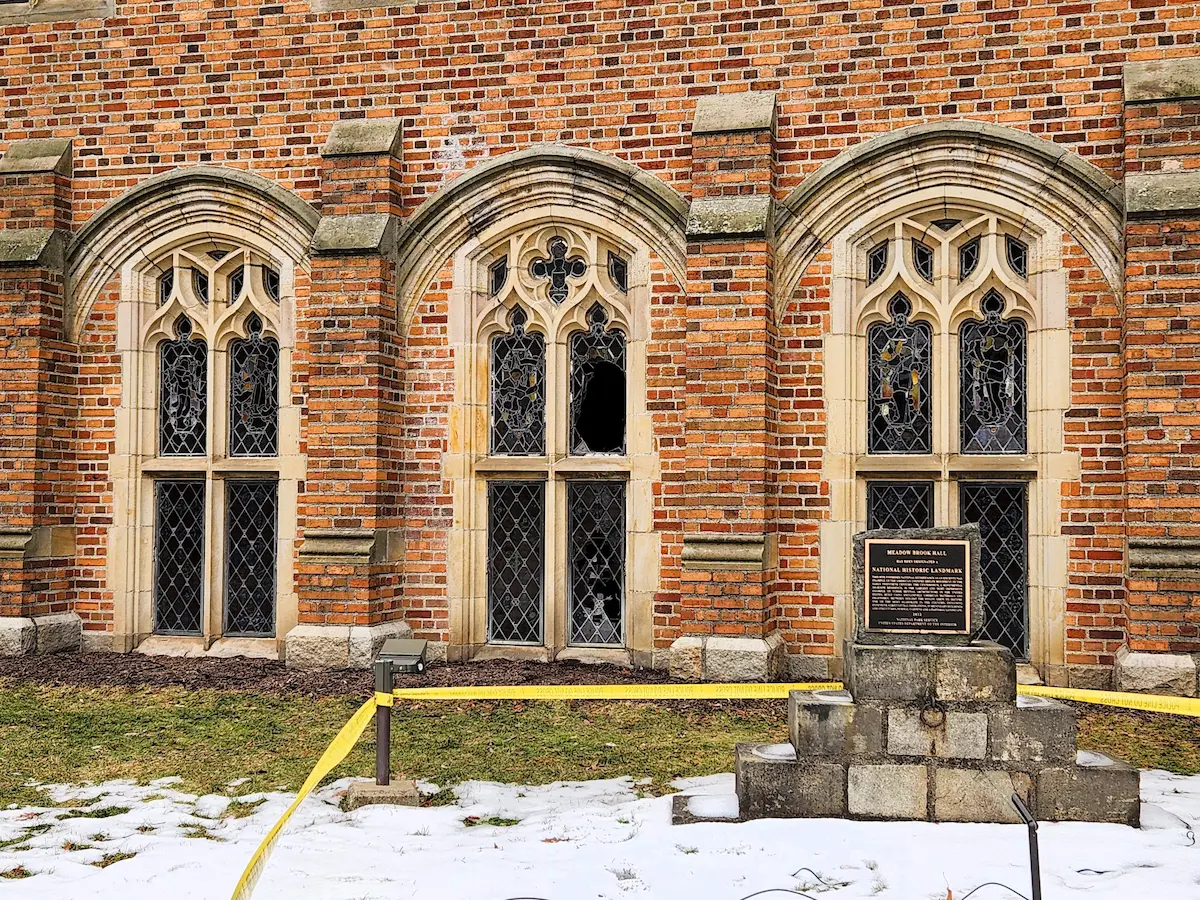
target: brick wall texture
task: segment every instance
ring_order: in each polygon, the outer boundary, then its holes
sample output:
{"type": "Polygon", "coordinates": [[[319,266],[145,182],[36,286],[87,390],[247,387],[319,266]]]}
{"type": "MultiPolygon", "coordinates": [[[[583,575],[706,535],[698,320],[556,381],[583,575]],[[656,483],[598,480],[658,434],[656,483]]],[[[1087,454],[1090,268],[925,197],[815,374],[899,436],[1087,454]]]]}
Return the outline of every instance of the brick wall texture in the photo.
{"type": "MultiPolygon", "coordinates": [[[[820,166],[851,147],[904,126],[952,119],[988,122],[1047,140],[1113,178],[1200,171],[1200,98],[1126,103],[1122,75],[1127,64],[1200,56],[1200,5],[1179,0],[891,2],[444,2],[316,13],[305,0],[262,6],[223,0],[155,4],[119,0],[110,19],[31,24],[0,18],[0,154],[22,140],[71,138],[74,174],[0,172],[0,234],[56,227],[68,240],[106,203],[153,175],[202,164],[252,170],[330,216],[390,214],[399,222],[475,165],[550,141],[595,150],[631,164],[691,201],[770,196],[778,204],[820,166]],[[776,93],[772,130],[692,135],[693,114],[701,97],[749,90],[776,93]],[[399,118],[403,137],[398,155],[320,157],[337,121],[399,118]]],[[[653,647],[664,651],[680,635],[783,636],[792,655],[834,656],[834,598],[821,592],[819,534],[832,506],[821,460],[830,421],[824,401],[824,338],[830,328],[833,247],[820,249],[785,303],[775,297],[776,249],[767,233],[681,237],[687,279],[652,254],[645,390],[658,471],[651,489],[661,575],[652,600],[653,647]],[[760,540],[769,548],[762,570],[701,570],[682,563],[687,535],[709,533],[760,540]]],[[[1079,455],[1079,477],[1062,484],[1060,529],[1068,545],[1062,661],[1069,666],[1111,667],[1119,648],[1200,653],[1200,581],[1130,572],[1126,557],[1132,536],[1200,543],[1200,212],[1131,217],[1126,230],[1125,283],[1113,286],[1071,233],[1063,237],[1070,344],[1070,405],[1062,424],[1064,448],[1079,455]]],[[[403,616],[423,638],[452,641],[449,591],[454,475],[444,468],[455,424],[454,268],[449,258],[415,297],[395,300],[403,260],[365,253],[315,255],[297,278],[292,397],[301,410],[301,449],[308,462],[298,501],[299,529],[376,529],[404,537],[370,565],[295,562],[301,623],[373,624],[403,616]]],[[[67,340],[63,318],[69,289],[60,264],[0,262],[0,531],[68,526],[74,533],[73,556],[0,557],[0,617],[76,611],[90,632],[115,628],[106,546],[115,503],[109,470],[123,388],[116,333],[121,284],[115,275],[88,312],[77,341],[67,340]]]]}

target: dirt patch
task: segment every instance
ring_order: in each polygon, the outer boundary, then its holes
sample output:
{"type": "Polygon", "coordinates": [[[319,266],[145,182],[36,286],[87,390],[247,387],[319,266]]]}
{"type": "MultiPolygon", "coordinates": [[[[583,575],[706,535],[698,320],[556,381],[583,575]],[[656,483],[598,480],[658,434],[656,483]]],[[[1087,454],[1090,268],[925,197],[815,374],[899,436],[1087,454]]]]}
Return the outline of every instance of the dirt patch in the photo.
{"type": "MultiPolygon", "coordinates": [[[[338,670],[304,671],[287,669],[282,662],[250,659],[198,659],[144,656],[136,654],[60,654],[47,656],[0,658],[0,678],[19,683],[89,687],[160,688],[178,687],[193,690],[210,690],[316,696],[368,696],[373,689],[373,676],[369,670],[338,670]]],[[[667,673],[651,670],[632,670],[612,665],[593,665],[569,662],[546,663],[493,661],[431,667],[424,676],[397,675],[396,687],[539,685],[665,684],[671,680],[667,673]]]]}

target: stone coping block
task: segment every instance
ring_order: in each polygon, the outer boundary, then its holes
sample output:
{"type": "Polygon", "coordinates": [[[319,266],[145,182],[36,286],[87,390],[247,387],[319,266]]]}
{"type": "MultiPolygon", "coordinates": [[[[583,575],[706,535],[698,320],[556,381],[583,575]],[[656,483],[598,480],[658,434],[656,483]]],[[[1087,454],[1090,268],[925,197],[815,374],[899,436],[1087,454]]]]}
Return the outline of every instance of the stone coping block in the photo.
{"type": "Polygon", "coordinates": [[[776,745],[753,743],[743,743],[736,746],[735,783],[740,815],[746,819],[765,818],[781,818],[842,817],[846,815],[845,766],[839,763],[805,759],[797,760],[791,744],[776,745]]]}
{"type": "Polygon", "coordinates": [[[727,238],[759,238],[770,240],[772,233],[773,199],[768,195],[752,195],[752,196],[706,197],[694,200],[689,209],[686,232],[689,239],[727,238]]]}
{"type": "Polygon", "coordinates": [[[853,537],[853,554],[854,640],[858,643],[885,643],[947,645],[964,645],[979,634],[984,624],[984,592],[981,561],[981,534],[977,523],[959,526],[922,529],[879,529],[857,533],[853,537]],[[865,606],[866,579],[865,558],[865,545],[868,540],[905,540],[909,541],[938,540],[968,541],[970,546],[968,557],[970,589],[970,635],[955,635],[923,634],[868,631],[866,627],[865,606]]]}
{"type": "Polygon", "coordinates": [[[673,678],[685,680],[726,682],[773,681],[781,675],[786,661],[786,645],[779,632],[773,632],[764,639],[715,636],[686,636],[678,639],[672,644],[669,662],[669,670],[673,678]]]}
{"type": "Polygon", "coordinates": [[[319,562],[349,565],[366,565],[376,561],[378,556],[378,534],[372,529],[311,528],[305,530],[298,554],[302,563],[319,562]]]}
{"type": "Polygon", "coordinates": [[[1098,753],[1081,751],[1074,766],[1044,768],[1037,775],[1035,814],[1040,821],[1080,821],[1124,824],[1136,827],[1140,824],[1140,773],[1123,762],[1098,753]]]}
{"type": "Polygon", "coordinates": [[[76,613],[64,613],[33,617],[36,643],[35,651],[38,655],[65,652],[74,652],[80,649],[82,638],[82,620],[76,613]]]}
{"type": "Polygon", "coordinates": [[[0,26],[11,25],[24,25],[41,22],[66,23],[106,19],[114,15],[115,9],[115,0],[26,0],[26,2],[19,2],[0,4],[0,26]]]}
{"type": "Polygon", "coordinates": [[[684,569],[707,570],[761,571],[767,566],[767,540],[762,536],[716,535],[699,534],[685,535],[682,553],[682,565],[684,569]]]}
{"type": "Polygon", "coordinates": [[[381,785],[368,781],[356,781],[351,784],[342,802],[343,811],[352,811],[367,805],[384,804],[416,807],[421,805],[421,796],[414,781],[405,779],[391,781],[389,785],[381,785]]]}
{"type": "Polygon", "coordinates": [[[64,138],[14,140],[0,159],[0,175],[52,172],[69,177],[73,174],[72,140],[64,138]]]}
{"type": "Polygon", "coordinates": [[[1200,172],[1163,172],[1159,173],[1130,175],[1125,178],[1126,210],[1129,217],[1153,217],[1163,214],[1200,212],[1200,172]]]}
{"type": "Polygon", "coordinates": [[[1200,58],[1192,57],[1126,63],[1123,69],[1125,103],[1131,104],[1170,99],[1200,98],[1200,58]]]}
{"type": "Polygon", "coordinates": [[[847,784],[848,812],[854,818],[893,820],[928,820],[928,769],[925,765],[852,764],[848,768],[847,784]]]}
{"type": "Polygon", "coordinates": [[[760,91],[745,91],[704,96],[699,99],[694,112],[692,134],[697,135],[764,130],[775,131],[776,92],[760,91]]]}
{"type": "Polygon", "coordinates": [[[1010,798],[1016,792],[1029,807],[1033,801],[1033,781],[1027,773],[974,769],[940,768],[934,774],[933,796],[934,820],[942,822],[964,822],[1020,824],[1022,821],[1010,798]]]}
{"type": "Polygon", "coordinates": [[[1188,697],[1197,697],[1197,660],[1189,654],[1156,653],[1131,651],[1123,646],[1116,654],[1113,676],[1116,691],[1141,692],[1188,697]]]}
{"type": "Polygon", "coordinates": [[[389,155],[400,159],[402,147],[403,123],[402,118],[372,118],[336,121],[320,153],[325,158],[366,155],[389,155]]]}
{"type": "Polygon", "coordinates": [[[0,657],[11,657],[31,655],[34,651],[36,646],[36,627],[32,618],[20,617],[0,617],[0,657]]]}
{"type": "Polygon", "coordinates": [[[389,638],[412,638],[412,628],[401,620],[369,626],[299,624],[287,633],[285,640],[285,663],[290,668],[317,669],[370,668],[384,643],[389,638]]]}
{"type": "Polygon", "coordinates": [[[64,268],[66,236],[57,229],[47,228],[0,228],[0,267],[38,266],[60,272],[64,268]]]}
{"type": "Polygon", "coordinates": [[[326,216],[321,219],[312,238],[311,249],[314,254],[320,256],[365,255],[389,255],[396,244],[397,226],[394,217],[385,213],[365,213],[342,216],[326,216]]]}
{"type": "Polygon", "coordinates": [[[964,647],[945,647],[922,645],[869,645],[848,643],[845,648],[846,686],[856,701],[873,700],[922,703],[929,700],[952,702],[987,702],[1014,701],[1016,697],[1016,671],[1011,652],[995,643],[979,641],[964,647]]]}
{"type": "Polygon", "coordinates": [[[882,754],[883,712],[878,706],[854,702],[849,691],[836,691],[791,691],[788,700],[788,716],[789,736],[798,756],[841,757],[882,754]]]}

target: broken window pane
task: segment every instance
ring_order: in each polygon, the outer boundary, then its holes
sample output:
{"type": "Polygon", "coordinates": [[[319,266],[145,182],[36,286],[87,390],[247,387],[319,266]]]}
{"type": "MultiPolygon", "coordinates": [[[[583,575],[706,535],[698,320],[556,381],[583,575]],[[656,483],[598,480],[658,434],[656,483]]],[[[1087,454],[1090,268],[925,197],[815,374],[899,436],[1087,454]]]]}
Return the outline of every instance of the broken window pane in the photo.
{"type": "Polygon", "coordinates": [[[590,308],[587,316],[589,331],[574,334],[571,338],[570,446],[572,454],[623,453],[625,449],[626,411],[626,344],[624,334],[616,329],[606,330],[608,316],[601,304],[597,303],[590,308]]]}
{"type": "Polygon", "coordinates": [[[568,483],[568,517],[571,644],[621,645],[623,641],[623,607],[625,563],[625,486],[623,482],[601,481],[580,481],[568,483]]]}

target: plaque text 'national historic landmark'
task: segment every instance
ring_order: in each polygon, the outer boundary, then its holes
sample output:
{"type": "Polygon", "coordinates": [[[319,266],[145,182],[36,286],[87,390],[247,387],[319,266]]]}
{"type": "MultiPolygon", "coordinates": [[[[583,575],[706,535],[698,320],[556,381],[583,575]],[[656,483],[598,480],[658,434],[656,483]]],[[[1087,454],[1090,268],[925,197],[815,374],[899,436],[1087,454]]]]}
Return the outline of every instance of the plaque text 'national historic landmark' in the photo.
{"type": "Polygon", "coordinates": [[[971,631],[970,542],[965,540],[914,540],[868,539],[866,543],[865,630],[944,634],[967,634],[971,631]]]}

